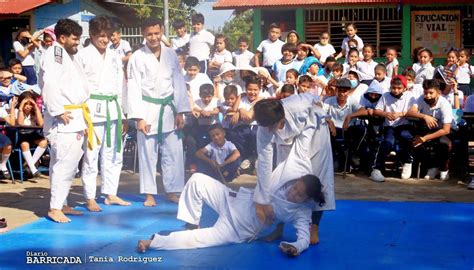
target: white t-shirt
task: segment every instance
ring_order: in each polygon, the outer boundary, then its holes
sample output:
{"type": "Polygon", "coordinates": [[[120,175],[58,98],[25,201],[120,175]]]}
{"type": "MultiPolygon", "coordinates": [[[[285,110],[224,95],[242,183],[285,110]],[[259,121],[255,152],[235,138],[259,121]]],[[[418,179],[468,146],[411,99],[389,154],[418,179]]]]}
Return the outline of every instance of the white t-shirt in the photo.
{"type": "MultiPolygon", "coordinates": [[[[347,63],[348,61],[348,56],[350,48],[349,49],[348,42],[351,38],[347,37],[345,37],[341,45],[341,47],[344,51],[345,49],[345,57],[347,63]]],[[[362,51],[364,44],[361,38],[356,35],[354,35],[353,39],[354,39],[358,42],[357,51],[358,49],[360,56],[362,51]]]]}
{"type": "Polygon", "coordinates": [[[334,55],[336,52],[333,46],[330,44],[323,45],[319,43],[318,43],[314,45],[314,48],[321,54],[320,59],[319,57],[320,62],[324,63],[326,61],[327,57],[334,55]]]}
{"type": "MultiPolygon", "coordinates": [[[[245,109],[246,111],[250,111],[253,107],[255,104],[250,102],[247,97],[248,96],[242,96],[241,99],[238,109],[245,109]]],[[[240,120],[239,121],[239,125],[248,125],[247,123],[240,120]]],[[[249,125],[257,125],[257,123],[254,119],[249,125]]]]}
{"type": "MultiPolygon", "coordinates": [[[[205,105],[200,97],[199,99],[195,101],[195,106],[204,111],[212,111],[218,107],[218,102],[216,98],[212,98],[209,104],[205,105]]],[[[218,115],[212,115],[214,116],[206,117],[200,116],[198,119],[198,124],[201,125],[210,125],[215,124],[218,120],[218,115]]]]}
{"type": "MultiPolygon", "coordinates": [[[[392,96],[390,92],[384,93],[376,105],[376,109],[386,112],[406,112],[414,105],[416,101],[411,92],[405,91],[402,96],[398,99],[392,96]]],[[[385,119],[384,126],[389,126],[394,127],[406,124],[408,124],[408,120],[404,117],[400,117],[393,121],[385,119]]]]}
{"type": "Polygon", "coordinates": [[[424,90],[421,84],[414,84],[413,87],[409,88],[407,88],[407,91],[411,92],[413,96],[415,99],[419,98],[419,97],[424,95],[424,90]]]}
{"type": "Polygon", "coordinates": [[[209,155],[211,160],[215,160],[218,164],[223,164],[225,161],[232,153],[234,151],[237,149],[235,145],[231,142],[226,140],[223,146],[221,147],[212,142],[205,146],[205,148],[207,151],[209,155]]]}
{"type": "Polygon", "coordinates": [[[362,76],[361,75],[360,81],[365,80],[370,80],[374,79],[375,74],[374,70],[375,66],[377,66],[378,63],[373,60],[371,60],[367,62],[365,61],[359,61],[357,64],[357,70],[360,71],[362,76]]]}
{"type": "Polygon", "coordinates": [[[132,52],[132,49],[128,41],[124,40],[120,40],[120,41],[117,47],[113,46],[115,45],[110,43],[109,48],[119,54],[121,58],[125,57],[127,54],[132,52]]]}
{"type": "Polygon", "coordinates": [[[19,41],[15,41],[13,44],[13,47],[15,51],[16,59],[20,60],[23,67],[24,66],[34,66],[35,62],[33,55],[34,50],[30,50],[26,57],[24,58],[20,56],[18,52],[20,51],[24,51],[25,49],[25,48],[19,41]]]}
{"type": "Polygon", "coordinates": [[[422,64],[416,73],[415,83],[418,84],[422,84],[425,79],[432,79],[434,74],[435,68],[429,63],[427,64],[423,65],[422,64]]]}
{"type": "Polygon", "coordinates": [[[214,45],[215,39],[214,35],[208,31],[204,29],[200,31],[201,32],[191,34],[189,42],[190,43],[189,52],[189,56],[191,56],[195,57],[200,61],[206,60],[209,59],[210,55],[210,48],[214,45]]]}
{"type": "Polygon", "coordinates": [[[390,90],[390,84],[391,80],[390,77],[383,77],[385,78],[381,81],[378,81],[383,91],[383,93],[391,91],[390,90]]]}
{"type": "Polygon", "coordinates": [[[184,77],[186,82],[189,84],[192,97],[193,101],[196,102],[196,100],[200,99],[199,94],[199,90],[201,85],[206,84],[213,84],[209,77],[205,74],[201,73],[197,73],[194,79],[190,79],[187,75],[184,77]]]}
{"type": "Polygon", "coordinates": [[[237,69],[238,68],[247,68],[251,66],[251,64],[250,64],[255,54],[247,50],[242,53],[239,50],[232,52],[233,62],[237,69]]]}
{"type": "Polygon", "coordinates": [[[176,37],[171,39],[172,48],[175,50],[184,46],[188,43],[189,43],[190,39],[190,34],[186,33],[185,34],[183,37],[176,37]]]}
{"type": "MultiPolygon", "coordinates": [[[[33,125],[32,120],[31,114],[29,115],[24,115],[24,120],[23,125],[26,126],[31,126],[33,125]]],[[[16,119],[18,119],[19,111],[19,109],[15,109],[16,119]]]]}
{"type": "Polygon", "coordinates": [[[466,63],[463,65],[458,67],[457,70],[456,77],[456,81],[460,84],[469,84],[471,79],[471,75],[472,77],[474,73],[474,66],[472,66],[467,63],[466,63]]]}
{"type": "Polygon", "coordinates": [[[268,66],[273,66],[273,64],[277,61],[282,58],[281,48],[285,43],[279,39],[273,42],[269,39],[265,39],[267,40],[262,41],[258,47],[257,50],[263,54],[263,62],[261,66],[267,67],[268,66]]]}
{"type": "Polygon", "coordinates": [[[442,128],[444,124],[450,124],[454,126],[456,125],[453,117],[452,110],[451,106],[447,100],[441,96],[440,96],[435,106],[433,108],[424,101],[424,97],[419,97],[415,105],[420,113],[428,115],[433,117],[438,120],[438,128],[442,128]]]}
{"type": "Polygon", "coordinates": [[[351,94],[350,97],[356,101],[356,102],[360,102],[361,97],[364,95],[369,87],[365,84],[359,83],[359,84],[351,94]]]}
{"type": "Polygon", "coordinates": [[[225,48],[222,52],[218,52],[216,51],[211,59],[211,61],[216,62],[220,64],[222,64],[226,62],[232,63],[232,54],[226,49],[225,48]]]}
{"type": "MultiPolygon", "coordinates": [[[[442,94],[441,96],[444,97],[451,105],[453,109],[454,107],[454,103],[455,99],[454,92],[452,91],[447,95],[442,94]]],[[[462,91],[458,91],[458,96],[457,96],[459,101],[460,107],[461,108],[463,108],[464,102],[464,95],[462,91]]]]}
{"type": "Polygon", "coordinates": [[[387,61],[386,66],[387,73],[386,71],[387,77],[391,78],[393,77],[395,68],[398,68],[399,64],[398,60],[395,58],[392,62],[388,63],[387,61]]]}
{"type": "Polygon", "coordinates": [[[275,75],[277,82],[284,82],[286,79],[286,71],[288,71],[290,69],[296,69],[296,64],[294,60],[287,64],[283,64],[281,60],[277,60],[272,67],[272,69],[275,75]]]}
{"type": "Polygon", "coordinates": [[[338,103],[336,95],[326,99],[323,104],[323,108],[334,123],[337,128],[342,128],[345,119],[348,115],[358,111],[360,107],[359,103],[352,98],[350,96],[347,100],[345,105],[341,107],[338,103]]]}

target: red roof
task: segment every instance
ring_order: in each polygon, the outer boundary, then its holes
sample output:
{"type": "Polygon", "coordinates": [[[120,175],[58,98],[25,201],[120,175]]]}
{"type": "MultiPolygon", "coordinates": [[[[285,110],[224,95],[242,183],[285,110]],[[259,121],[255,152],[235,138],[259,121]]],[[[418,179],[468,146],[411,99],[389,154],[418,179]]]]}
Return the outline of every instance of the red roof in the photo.
{"type": "Polygon", "coordinates": [[[371,4],[398,4],[401,0],[291,0],[293,1],[287,0],[220,0],[215,4],[213,5],[213,9],[229,9],[265,7],[269,8],[274,7],[282,7],[309,6],[332,5],[362,4],[370,5],[371,4]]]}
{"type": "Polygon", "coordinates": [[[52,0],[0,0],[0,15],[17,15],[33,9],[48,3],[52,2],[52,0]]]}
{"type": "Polygon", "coordinates": [[[387,4],[426,4],[449,3],[453,4],[472,3],[472,0],[432,0],[428,1],[424,0],[218,0],[218,2],[213,5],[213,9],[239,9],[262,8],[270,8],[293,7],[305,7],[327,5],[337,5],[341,6],[346,5],[364,5],[387,4]]]}

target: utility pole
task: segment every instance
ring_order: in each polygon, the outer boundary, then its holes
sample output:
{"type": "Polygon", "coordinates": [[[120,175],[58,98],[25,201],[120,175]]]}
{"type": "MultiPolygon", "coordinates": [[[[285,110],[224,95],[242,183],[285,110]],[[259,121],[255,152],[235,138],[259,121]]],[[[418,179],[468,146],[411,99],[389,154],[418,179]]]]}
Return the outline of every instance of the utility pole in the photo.
{"type": "Polygon", "coordinates": [[[168,0],[163,0],[164,19],[165,35],[169,38],[169,5],[168,0]]]}

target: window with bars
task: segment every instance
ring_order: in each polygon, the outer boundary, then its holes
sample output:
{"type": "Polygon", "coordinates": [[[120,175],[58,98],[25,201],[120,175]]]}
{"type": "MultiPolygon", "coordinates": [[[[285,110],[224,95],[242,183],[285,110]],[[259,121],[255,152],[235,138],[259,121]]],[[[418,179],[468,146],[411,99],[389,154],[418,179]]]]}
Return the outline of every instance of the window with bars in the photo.
{"type": "Polygon", "coordinates": [[[318,9],[306,10],[305,17],[305,31],[306,41],[311,44],[317,43],[321,32],[326,31],[330,32],[331,44],[335,47],[336,51],[340,51],[342,40],[346,37],[345,30],[345,25],[349,23],[355,23],[358,29],[358,35],[364,42],[373,45],[376,51],[374,56],[381,57],[384,55],[387,48],[394,48],[400,52],[402,45],[402,11],[397,7],[367,7],[363,8],[346,8],[318,9]]]}

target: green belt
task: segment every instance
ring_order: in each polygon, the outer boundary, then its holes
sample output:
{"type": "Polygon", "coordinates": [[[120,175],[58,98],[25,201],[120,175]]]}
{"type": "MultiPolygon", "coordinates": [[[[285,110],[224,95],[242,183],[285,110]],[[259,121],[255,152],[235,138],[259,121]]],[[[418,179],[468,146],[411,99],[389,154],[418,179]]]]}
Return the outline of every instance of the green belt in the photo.
{"type": "Polygon", "coordinates": [[[121,137],[122,133],[122,112],[120,106],[118,102],[118,96],[116,95],[111,96],[105,95],[91,94],[90,99],[106,101],[106,141],[107,147],[111,147],[111,119],[109,107],[109,102],[114,101],[115,101],[117,112],[118,119],[116,131],[116,136],[115,140],[116,152],[120,152],[121,151],[122,139],[121,137]]]}
{"type": "MultiPolygon", "coordinates": [[[[175,116],[177,113],[176,109],[173,103],[174,95],[172,94],[168,96],[164,98],[154,98],[142,95],[142,100],[146,101],[147,102],[159,105],[161,105],[159,113],[158,126],[158,133],[157,131],[158,142],[161,143],[163,139],[163,122],[164,112],[165,106],[170,106],[175,116]]],[[[179,130],[178,132],[178,137],[181,138],[182,136],[181,132],[179,130]]]]}

